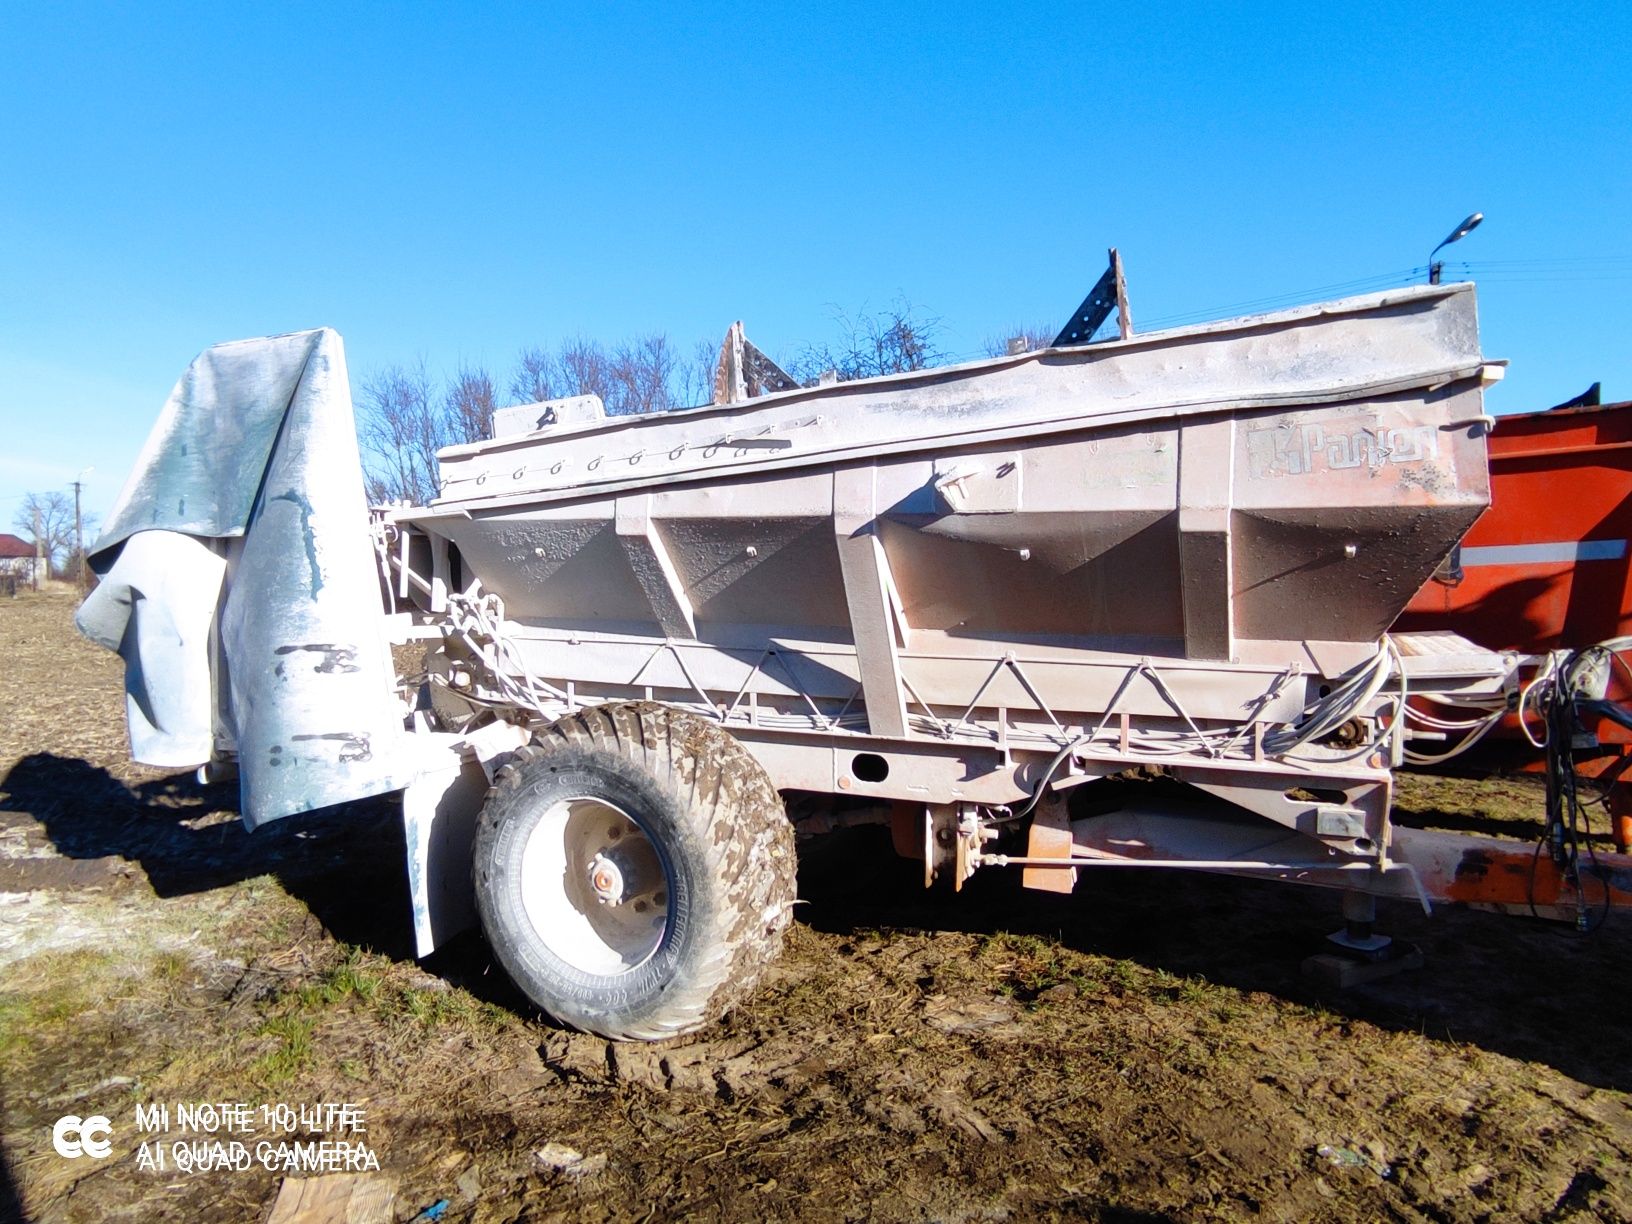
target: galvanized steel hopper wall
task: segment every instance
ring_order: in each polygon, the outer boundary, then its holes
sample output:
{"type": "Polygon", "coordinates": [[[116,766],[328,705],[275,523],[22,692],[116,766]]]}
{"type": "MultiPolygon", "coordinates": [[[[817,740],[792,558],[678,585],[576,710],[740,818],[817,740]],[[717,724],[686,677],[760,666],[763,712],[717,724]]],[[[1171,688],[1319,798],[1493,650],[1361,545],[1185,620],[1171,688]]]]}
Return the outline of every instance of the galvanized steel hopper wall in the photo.
{"type": "Polygon", "coordinates": [[[749,649],[776,638],[865,643],[868,622],[887,619],[898,652],[999,651],[1013,645],[1267,663],[1287,655],[1290,643],[1373,643],[1488,502],[1481,382],[1490,374],[1479,351],[1472,285],[1422,287],[1076,349],[1056,349],[942,370],[768,396],[745,404],[563,428],[444,452],[444,498],[416,521],[455,544],[464,570],[504,597],[509,619],[542,630],[610,631],[749,649]]]}

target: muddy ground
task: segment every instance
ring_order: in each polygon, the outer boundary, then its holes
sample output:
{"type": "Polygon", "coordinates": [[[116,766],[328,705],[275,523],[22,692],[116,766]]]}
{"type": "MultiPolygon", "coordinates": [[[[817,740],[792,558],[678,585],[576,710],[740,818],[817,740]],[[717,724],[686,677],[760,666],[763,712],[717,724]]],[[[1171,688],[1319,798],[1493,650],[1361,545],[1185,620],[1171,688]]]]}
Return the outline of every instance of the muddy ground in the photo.
{"type": "MultiPolygon", "coordinates": [[[[263,1168],[189,1173],[140,1167],[136,1104],[346,1102],[360,1107],[381,1171],[366,1176],[400,1220],[447,1199],[446,1220],[667,1219],[1538,1220],[1632,1220],[1632,1090],[1620,993],[1632,976],[1632,916],[1586,939],[1528,920],[1384,905],[1385,928],[1425,951],[1427,968],[1339,995],[1301,977],[1299,963],[1338,922],[1332,894],[1196,875],[1098,874],[1067,898],[1022,892],[1014,879],[988,872],[958,897],[928,893],[870,829],[818,846],[802,865],[800,915],[768,986],[717,1028],[663,1046],[616,1046],[551,1027],[514,996],[474,935],[421,964],[411,958],[400,827],[384,801],[244,833],[230,791],[126,763],[119,662],[73,635],[67,597],[0,600],[0,1215],[37,1220],[265,1220],[283,1177],[263,1168]],[[110,1118],[112,1155],[68,1161],[52,1151],[52,1123],[67,1114],[110,1118]]],[[[1401,785],[1404,820],[1526,836],[1539,830],[1540,794],[1524,780],[1471,783],[1416,779],[1401,785]]]]}

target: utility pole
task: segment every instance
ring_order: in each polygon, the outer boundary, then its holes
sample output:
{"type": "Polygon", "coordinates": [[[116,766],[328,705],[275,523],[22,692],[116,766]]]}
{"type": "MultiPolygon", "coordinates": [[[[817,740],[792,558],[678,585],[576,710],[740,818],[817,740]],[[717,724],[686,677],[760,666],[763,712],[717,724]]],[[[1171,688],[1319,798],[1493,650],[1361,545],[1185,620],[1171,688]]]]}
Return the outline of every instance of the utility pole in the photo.
{"type": "Polygon", "coordinates": [[[75,552],[74,557],[76,573],[76,583],[79,595],[83,596],[85,587],[81,507],[81,495],[82,481],[76,479],[73,483],[75,498],[75,552]]]}
{"type": "Polygon", "coordinates": [[[33,570],[33,587],[37,594],[40,588],[40,575],[45,563],[40,510],[36,503],[33,513],[33,533],[35,545],[35,558],[33,570]]]}

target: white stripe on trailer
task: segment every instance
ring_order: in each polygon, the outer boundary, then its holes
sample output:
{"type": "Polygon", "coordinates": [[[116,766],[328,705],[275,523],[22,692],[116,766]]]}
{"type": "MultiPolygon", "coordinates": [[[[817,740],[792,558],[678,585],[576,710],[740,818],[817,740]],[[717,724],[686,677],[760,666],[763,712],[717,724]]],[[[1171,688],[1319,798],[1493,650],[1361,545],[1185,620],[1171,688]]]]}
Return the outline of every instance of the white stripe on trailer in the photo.
{"type": "Polygon", "coordinates": [[[1461,551],[1460,562],[1463,566],[1532,565],[1620,559],[1627,555],[1627,540],[1619,539],[1494,546],[1464,547],[1461,551]]]}

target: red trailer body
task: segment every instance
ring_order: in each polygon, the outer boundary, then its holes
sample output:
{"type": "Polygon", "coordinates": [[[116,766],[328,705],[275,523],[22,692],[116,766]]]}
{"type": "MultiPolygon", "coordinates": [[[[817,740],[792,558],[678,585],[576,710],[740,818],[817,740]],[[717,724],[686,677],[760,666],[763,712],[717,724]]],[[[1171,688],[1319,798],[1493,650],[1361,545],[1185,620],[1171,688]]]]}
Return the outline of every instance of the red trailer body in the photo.
{"type": "MultiPolygon", "coordinates": [[[[1402,630],[1450,629],[1487,648],[1539,654],[1562,648],[1579,648],[1632,632],[1632,402],[1502,416],[1489,439],[1492,502],[1442,569],[1412,600],[1395,627],[1402,630]]],[[[1632,733],[1606,719],[1595,729],[1602,743],[1620,747],[1617,753],[1581,763],[1582,772],[1617,775],[1631,761],[1632,733]]],[[[1632,839],[1632,808],[1616,788],[1616,841],[1623,847],[1632,839]]],[[[1616,673],[1609,695],[1623,701],[1632,698],[1624,673],[1616,673]]],[[[1511,718],[1501,731],[1517,737],[1517,725],[1511,718]]]]}

